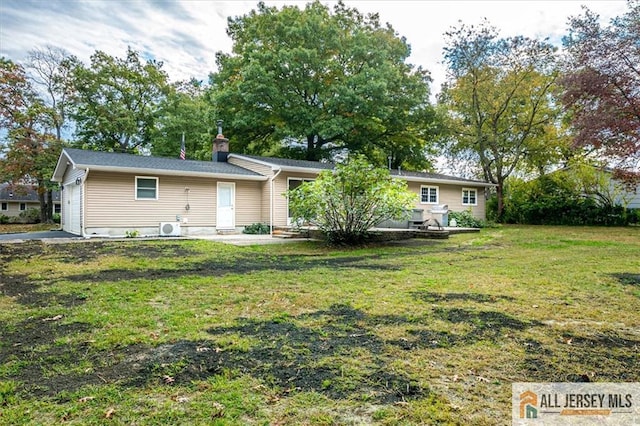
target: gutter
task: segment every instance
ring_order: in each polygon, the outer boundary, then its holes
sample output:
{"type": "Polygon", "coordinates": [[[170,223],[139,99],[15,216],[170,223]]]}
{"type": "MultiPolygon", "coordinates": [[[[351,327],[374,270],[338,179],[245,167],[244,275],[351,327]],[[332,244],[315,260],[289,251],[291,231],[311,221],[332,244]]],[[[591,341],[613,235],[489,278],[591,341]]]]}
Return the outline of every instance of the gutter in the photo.
{"type": "Polygon", "coordinates": [[[81,186],[82,194],[82,208],[80,217],[81,233],[82,237],[87,239],[91,237],[85,233],[85,222],[84,218],[86,210],[86,188],[85,190],[86,184],[86,180],[90,171],[91,170],[87,167],[84,174],[82,178],[82,188],[81,186]]]}
{"type": "Polygon", "coordinates": [[[272,169],[272,171],[277,170],[275,174],[270,177],[270,234],[272,238],[273,236],[273,227],[274,217],[273,219],[274,211],[274,199],[273,195],[274,189],[274,180],[282,171],[281,167],[277,169],[272,169]]]}
{"type": "Polygon", "coordinates": [[[75,164],[74,167],[79,168],[88,168],[91,166],[94,171],[100,171],[116,173],[128,173],[140,175],[147,174],[155,174],[161,176],[199,177],[219,179],[256,181],[267,181],[266,177],[258,174],[252,175],[247,175],[227,173],[219,173],[196,171],[186,171],[144,168],[128,167],[106,166],[82,164],[75,164]]]}

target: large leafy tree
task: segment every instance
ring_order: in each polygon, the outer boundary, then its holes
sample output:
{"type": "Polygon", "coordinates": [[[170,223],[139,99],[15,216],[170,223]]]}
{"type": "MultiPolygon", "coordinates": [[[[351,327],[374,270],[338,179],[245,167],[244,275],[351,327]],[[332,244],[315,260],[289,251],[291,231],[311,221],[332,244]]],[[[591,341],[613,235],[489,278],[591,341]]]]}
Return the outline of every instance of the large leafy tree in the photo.
{"type": "Polygon", "coordinates": [[[233,53],[217,53],[218,72],[211,76],[216,107],[225,124],[227,136],[232,136],[236,149],[257,153],[277,152],[282,146],[290,156],[298,149],[298,155],[306,159],[317,160],[333,151],[357,151],[365,154],[373,161],[384,164],[390,155],[395,166],[425,167],[425,151],[433,120],[432,109],[428,101],[430,79],[428,73],[407,63],[411,47],[389,26],[381,26],[377,15],[365,16],[339,2],[332,10],[316,1],[301,9],[296,6],[268,7],[261,3],[249,14],[229,20],[228,33],[233,41],[233,53]]]}
{"type": "Polygon", "coordinates": [[[634,0],[628,2],[629,10],[623,15],[612,20],[608,26],[601,26],[598,15],[585,8],[584,14],[569,18],[570,34],[563,40],[567,51],[566,74],[561,81],[564,88],[563,100],[572,110],[572,123],[576,133],[575,143],[580,146],[593,147],[612,159],[617,159],[621,169],[632,170],[640,165],[640,97],[640,1],[634,0]]]}
{"type": "Polygon", "coordinates": [[[129,152],[150,150],[152,143],[152,136],[159,108],[166,95],[168,76],[162,69],[162,63],[152,60],[143,62],[136,51],[129,48],[124,58],[113,57],[101,51],[95,52],[91,57],[91,66],[78,65],[74,71],[74,107],[73,117],[76,122],[77,145],[98,150],[129,152]]]}
{"type": "Polygon", "coordinates": [[[448,68],[449,78],[439,98],[441,108],[446,111],[448,132],[445,145],[449,155],[454,158],[462,157],[476,165],[484,179],[497,185],[498,217],[502,214],[504,203],[504,187],[506,179],[520,168],[527,166],[541,167],[545,163],[554,161],[556,156],[560,154],[563,138],[554,136],[559,127],[558,114],[552,95],[557,76],[554,47],[545,42],[523,37],[500,38],[495,28],[484,22],[478,27],[464,25],[446,33],[447,44],[444,56],[448,68]]]}
{"type": "Polygon", "coordinates": [[[199,159],[204,160],[211,159],[212,140],[215,135],[216,119],[212,105],[209,101],[210,92],[208,86],[197,80],[193,79],[188,81],[179,82],[171,85],[167,95],[160,106],[153,139],[153,154],[163,156],[178,156],[180,151],[182,138],[184,137],[187,159],[199,159]]]}
{"type": "Polygon", "coordinates": [[[41,209],[40,216],[42,222],[50,220],[52,211],[51,191],[53,187],[50,178],[61,149],[61,141],[47,131],[52,115],[52,111],[37,94],[27,77],[23,67],[0,57],[0,128],[6,132],[6,139],[2,144],[2,154],[0,158],[0,181],[7,181],[15,183],[32,184],[37,187],[41,209]]]}

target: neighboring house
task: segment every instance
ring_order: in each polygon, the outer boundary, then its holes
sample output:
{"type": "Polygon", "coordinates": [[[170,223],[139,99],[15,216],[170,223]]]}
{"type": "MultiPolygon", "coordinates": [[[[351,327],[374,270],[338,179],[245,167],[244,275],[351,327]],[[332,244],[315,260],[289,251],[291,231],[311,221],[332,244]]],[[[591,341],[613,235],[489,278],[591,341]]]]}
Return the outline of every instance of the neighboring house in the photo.
{"type": "MultiPolygon", "coordinates": [[[[0,215],[12,217],[17,217],[23,212],[29,209],[40,209],[39,199],[36,187],[25,185],[13,185],[5,183],[0,185],[0,215]]],[[[60,195],[59,191],[53,191],[52,195],[53,199],[53,213],[60,213],[61,209],[60,200],[60,195]]]]}
{"type": "MultiPolygon", "coordinates": [[[[221,231],[234,231],[254,223],[266,223],[273,227],[282,227],[290,224],[287,198],[284,194],[287,189],[294,188],[306,180],[313,180],[320,171],[333,168],[333,164],[309,161],[262,157],[228,153],[228,141],[219,135],[214,142],[212,161],[198,161],[70,149],[63,149],[52,179],[62,186],[62,226],[65,231],[84,236],[124,236],[128,232],[137,231],[142,235],[172,234],[174,230],[184,235],[212,234],[221,231]]],[[[450,210],[458,211],[469,209],[478,218],[485,218],[485,189],[492,184],[436,174],[403,172],[394,175],[408,181],[409,189],[419,195],[415,209],[423,209],[425,220],[430,216],[429,210],[439,204],[448,204],[450,210]]]]}
{"type": "Polygon", "coordinates": [[[586,166],[581,166],[577,169],[569,166],[551,173],[561,173],[563,178],[571,181],[575,181],[582,188],[584,196],[593,198],[600,203],[607,205],[616,205],[631,209],[640,209],[640,183],[626,183],[614,177],[615,173],[614,169],[606,167],[586,166]]]}

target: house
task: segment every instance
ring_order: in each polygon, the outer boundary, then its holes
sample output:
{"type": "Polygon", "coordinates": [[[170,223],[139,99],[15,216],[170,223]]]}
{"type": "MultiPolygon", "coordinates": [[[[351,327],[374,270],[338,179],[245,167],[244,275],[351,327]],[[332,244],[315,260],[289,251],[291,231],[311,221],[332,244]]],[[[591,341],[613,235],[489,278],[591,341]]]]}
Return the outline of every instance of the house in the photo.
{"type": "MultiPolygon", "coordinates": [[[[228,152],[228,140],[219,134],[214,141],[212,161],[197,161],[81,150],[66,148],[62,152],[51,180],[61,183],[62,203],[61,223],[64,231],[83,236],[124,236],[127,232],[138,231],[140,235],[178,234],[185,235],[204,235],[224,231],[234,231],[255,223],[267,223],[273,228],[290,225],[287,197],[284,192],[316,177],[320,171],[333,168],[333,164],[309,161],[243,155],[228,152]]],[[[492,184],[436,174],[396,171],[395,176],[407,180],[410,189],[419,195],[415,209],[423,209],[424,219],[428,218],[430,209],[439,204],[448,204],[450,210],[459,211],[469,208],[477,218],[485,218],[485,189],[492,184]]]]}
{"type": "MultiPolygon", "coordinates": [[[[11,217],[17,217],[21,213],[31,209],[40,209],[40,203],[37,188],[29,185],[14,185],[5,183],[0,185],[0,215],[11,217]]],[[[61,209],[60,199],[60,195],[59,191],[53,191],[52,195],[53,207],[53,213],[60,213],[61,209]]]]}

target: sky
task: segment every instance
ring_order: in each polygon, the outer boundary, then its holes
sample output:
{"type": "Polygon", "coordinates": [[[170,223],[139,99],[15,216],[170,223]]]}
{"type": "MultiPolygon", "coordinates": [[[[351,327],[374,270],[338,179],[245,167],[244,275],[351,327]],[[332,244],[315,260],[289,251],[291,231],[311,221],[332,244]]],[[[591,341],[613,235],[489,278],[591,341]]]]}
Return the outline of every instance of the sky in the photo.
{"type": "MultiPolygon", "coordinates": [[[[142,57],[161,61],[172,82],[193,77],[205,81],[209,73],[216,70],[215,52],[231,52],[232,42],[226,33],[227,18],[243,15],[256,8],[257,1],[184,0],[177,1],[155,0],[0,0],[0,55],[17,62],[23,62],[30,50],[50,45],[63,48],[87,63],[91,54],[98,50],[117,57],[124,57],[128,46],[141,53],[142,57]]],[[[580,14],[582,4],[600,15],[604,22],[625,12],[626,6],[624,0],[577,1],[552,0],[526,1],[522,0],[482,1],[404,0],[346,1],[346,5],[357,8],[361,13],[379,13],[381,22],[388,22],[400,36],[404,36],[413,49],[409,62],[430,71],[433,77],[432,92],[437,92],[447,76],[442,62],[443,33],[460,23],[477,24],[484,18],[499,29],[502,36],[521,35],[547,39],[560,46],[562,36],[567,32],[568,16],[580,14]]],[[[267,5],[280,7],[285,4],[294,4],[303,8],[307,1],[264,1],[267,5]]],[[[323,1],[324,4],[335,5],[334,1],[323,1]]]]}

